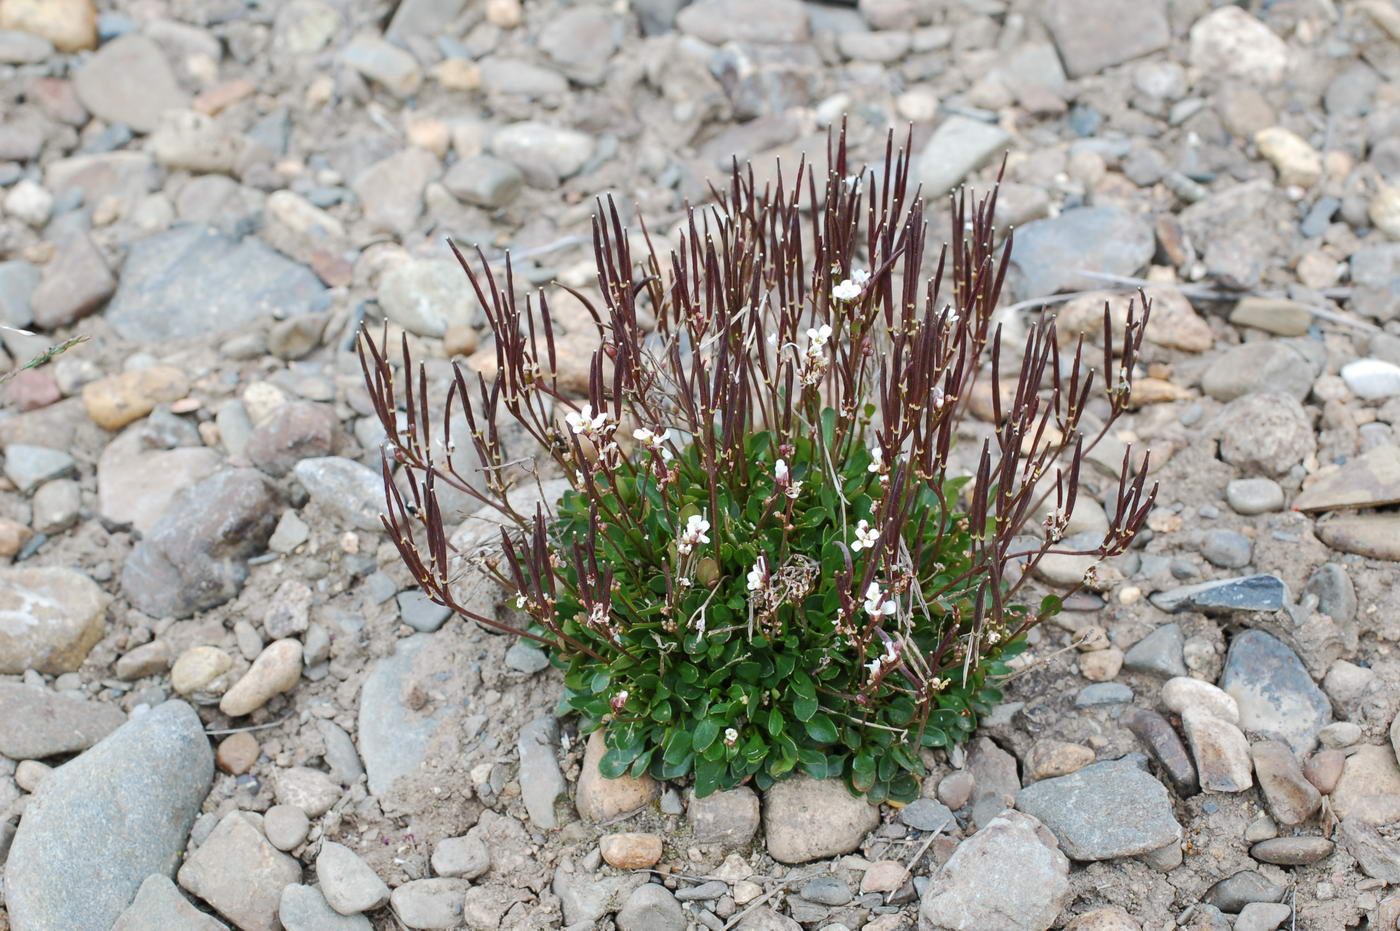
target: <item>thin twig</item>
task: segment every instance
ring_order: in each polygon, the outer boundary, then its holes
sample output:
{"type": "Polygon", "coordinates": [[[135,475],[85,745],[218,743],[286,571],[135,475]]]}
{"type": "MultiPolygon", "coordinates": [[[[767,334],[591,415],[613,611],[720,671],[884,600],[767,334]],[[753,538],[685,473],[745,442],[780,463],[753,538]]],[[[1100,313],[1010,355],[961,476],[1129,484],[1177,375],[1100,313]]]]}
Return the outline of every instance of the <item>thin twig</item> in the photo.
{"type": "Polygon", "coordinates": [[[212,736],[254,731],[272,728],[284,723],[292,718],[294,714],[289,714],[275,721],[257,725],[252,725],[234,728],[214,729],[206,729],[205,733],[212,736]]]}

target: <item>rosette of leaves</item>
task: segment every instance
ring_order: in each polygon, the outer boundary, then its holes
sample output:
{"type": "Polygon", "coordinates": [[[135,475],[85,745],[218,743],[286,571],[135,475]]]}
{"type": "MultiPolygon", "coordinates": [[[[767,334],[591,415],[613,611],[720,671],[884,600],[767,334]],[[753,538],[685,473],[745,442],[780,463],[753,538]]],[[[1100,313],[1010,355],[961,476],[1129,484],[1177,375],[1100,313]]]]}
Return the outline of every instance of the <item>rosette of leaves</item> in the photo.
{"type": "Polygon", "coordinates": [[[926,750],[963,741],[1001,696],[998,686],[1031,627],[1060,610],[1059,596],[1026,605],[1028,571],[1051,553],[1108,557],[1123,552],[1146,517],[1155,491],[1126,454],[1117,489],[1108,495],[1109,530],[1088,550],[1068,547],[1063,537],[1080,488],[1080,465],[1127,406],[1147,309],[1115,331],[1105,310],[1101,367],[1090,365],[1081,340],[1068,354],[1048,316],[1032,325],[1011,378],[1003,378],[998,304],[1013,237],[995,246],[995,190],[977,201],[954,195],[950,244],[926,257],[924,203],[909,185],[910,155],[888,141],[881,173],[848,168],[844,133],[832,142],[824,175],[799,164],[790,182],[761,187],[737,166],[710,206],[692,209],[664,255],[648,233],[640,255],[612,202],[600,205],[593,236],[601,303],[574,292],[592,314],[598,336],[586,398],[562,390],[547,291],[521,294],[508,263],[500,278],[485,257],[458,257],[494,331],[496,364],[492,379],[456,369],[440,416],[430,416],[427,370],[413,368],[405,340],[400,367],[368,336],[360,344],[366,379],[387,436],[385,527],[428,597],[483,625],[542,643],[564,675],[565,703],[587,731],[607,727],[601,772],[692,781],[697,796],[749,782],[761,789],[794,772],[837,778],[874,801],[916,798],[926,750]],[[485,552],[455,552],[437,494],[444,483],[483,504],[502,525],[498,544],[485,552]],[[463,560],[472,560],[507,589],[507,617],[470,609],[453,592],[463,560]],[[964,416],[979,376],[992,383],[988,428],[955,466],[957,438],[977,435],[964,416]],[[568,479],[570,491],[522,510],[511,490],[553,475],[568,479]],[[508,456],[500,427],[507,416],[534,441],[534,456],[508,456]],[[460,466],[457,442],[470,448],[476,471],[460,466]],[[470,428],[454,439],[454,417],[470,428]]]}

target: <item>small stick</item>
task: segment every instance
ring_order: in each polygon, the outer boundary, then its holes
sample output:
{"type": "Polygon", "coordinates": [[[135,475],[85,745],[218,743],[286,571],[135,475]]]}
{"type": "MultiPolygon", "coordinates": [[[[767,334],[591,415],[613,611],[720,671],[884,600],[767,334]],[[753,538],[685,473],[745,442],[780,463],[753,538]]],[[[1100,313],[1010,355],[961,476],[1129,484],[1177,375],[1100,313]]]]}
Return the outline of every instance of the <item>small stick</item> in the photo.
{"type": "Polygon", "coordinates": [[[289,720],[293,715],[289,714],[277,720],[262,724],[234,728],[216,729],[206,729],[205,734],[212,736],[254,731],[272,728],[277,726],[289,720]]]}

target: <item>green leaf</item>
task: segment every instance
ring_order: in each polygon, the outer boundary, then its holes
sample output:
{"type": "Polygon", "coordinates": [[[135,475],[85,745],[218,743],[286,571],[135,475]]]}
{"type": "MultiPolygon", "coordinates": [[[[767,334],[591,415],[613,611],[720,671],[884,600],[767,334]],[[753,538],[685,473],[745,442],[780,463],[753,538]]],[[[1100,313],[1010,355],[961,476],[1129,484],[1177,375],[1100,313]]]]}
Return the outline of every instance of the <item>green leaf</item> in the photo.
{"type": "Polygon", "coordinates": [[[816,713],[818,708],[818,703],[814,697],[810,699],[802,697],[797,697],[793,703],[793,712],[795,717],[802,722],[807,722],[811,720],[816,713]]]}
{"type": "Polygon", "coordinates": [[[718,789],[726,768],[724,761],[712,761],[701,758],[695,761],[694,768],[694,784],[693,789],[696,797],[701,798],[708,796],[718,789]]]}
{"type": "Polygon", "coordinates": [[[876,761],[867,751],[856,755],[851,764],[851,777],[853,786],[862,792],[867,792],[876,782],[876,761]]]}
{"type": "Polygon", "coordinates": [[[669,765],[674,765],[690,754],[692,742],[691,732],[677,728],[670,731],[663,745],[663,761],[669,765]]]}
{"type": "Polygon", "coordinates": [[[790,688],[793,693],[800,697],[816,701],[816,692],[814,684],[808,674],[803,670],[798,669],[793,673],[790,688]]]}
{"type": "Polygon", "coordinates": [[[806,722],[806,730],[808,735],[812,740],[824,745],[835,743],[838,738],[838,731],[835,724],[827,714],[817,714],[806,722]]]}
{"type": "Polygon", "coordinates": [[[721,730],[719,722],[710,718],[706,718],[698,723],[695,728],[692,740],[692,749],[697,753],[702,753],[712,745],[721,730]]]}
{"type": "Polygon", "coordinates": [[[774,736],[780,736],[784,731],[786,721],[779,708],[775,706],[770,711],[767,723],[767,727],[770,734],[774,736]]]}
{"type": "Polygon", "coordinates": [[[599,772],[606,778],[615,779],[624,775],[637,755],[635,752],[629,752],[622,750],[615,749],[605,752],[599,763],[599,772]]]}

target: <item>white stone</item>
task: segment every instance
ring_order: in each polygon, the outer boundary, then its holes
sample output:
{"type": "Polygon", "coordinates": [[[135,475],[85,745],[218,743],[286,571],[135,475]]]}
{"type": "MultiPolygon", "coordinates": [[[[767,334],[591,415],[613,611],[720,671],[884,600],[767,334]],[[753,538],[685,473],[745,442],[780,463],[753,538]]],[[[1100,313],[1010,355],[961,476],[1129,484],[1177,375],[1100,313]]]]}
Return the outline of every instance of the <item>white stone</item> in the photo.
{"type": "Polygon", "coordinates": [[[32,227],[38,228],[48,221],[52,211],[53,197],[47,190],[35,182],[26,178],[15,184],[4,198],[4,209],[6,213],[17,218],[32,227]]]}
{"type": "Polygon", "coordinates": [[[1359,397],[1369,400],[1392,397],[1400,394],[1400,367],[1393,363],[1377,359],[1361,359],[1345,365],[1341,371],[1341,376],[1350,390],[1359,397]]]}
{"type": "Polygon", "coordinates": [[[1186,677],[1174,677],[1164,682],[1161,694],[1163,702],[1170,710],[1180,715],[1191,709],[1199,710],[1234,724],[1239,723],[1239,710],[1237,702],[1233,697],[1216,686],[1202,680],[1186,677]]]}

